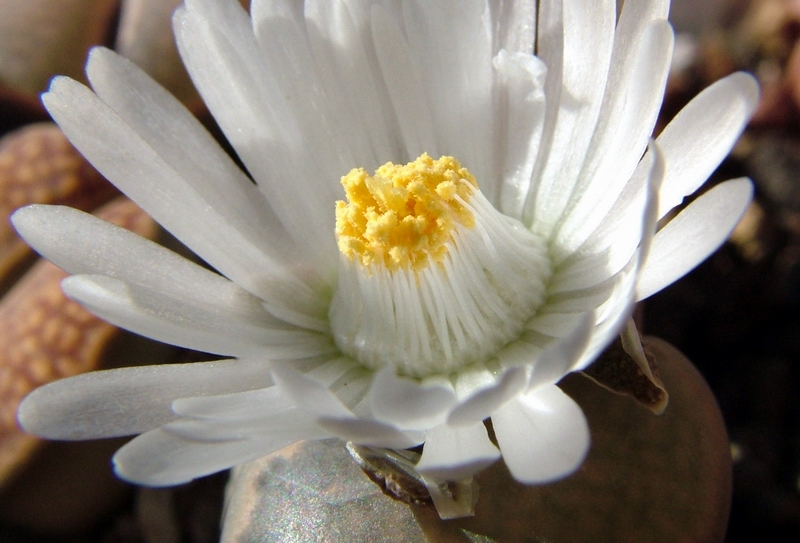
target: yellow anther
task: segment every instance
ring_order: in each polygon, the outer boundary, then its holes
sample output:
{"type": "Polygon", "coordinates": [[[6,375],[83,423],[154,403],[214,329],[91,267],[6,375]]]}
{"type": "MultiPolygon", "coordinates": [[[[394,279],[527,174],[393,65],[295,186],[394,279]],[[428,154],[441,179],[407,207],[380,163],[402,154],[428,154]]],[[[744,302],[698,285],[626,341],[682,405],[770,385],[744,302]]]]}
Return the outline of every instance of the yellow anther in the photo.
{"type": "Polygon", "coordinates": [[[336,230],[339,248],[342,254],[352,259],[359,258],[364,266],[383,265],[393,271],[400,268],[420,270],[431,261],[441,262],[446,254],[446,243],[452,239],[453,228],[458,224],[470,229],[475,223],[471,212],[463,206],[477,186],[474,176],[453,157],[445,156],[435,160],[423,153],[418,159],[405,165],[384,164],[371,177],[361,168],[353,169],[341,179],[348,201],[337,201],[336,206],[336,230]]]}

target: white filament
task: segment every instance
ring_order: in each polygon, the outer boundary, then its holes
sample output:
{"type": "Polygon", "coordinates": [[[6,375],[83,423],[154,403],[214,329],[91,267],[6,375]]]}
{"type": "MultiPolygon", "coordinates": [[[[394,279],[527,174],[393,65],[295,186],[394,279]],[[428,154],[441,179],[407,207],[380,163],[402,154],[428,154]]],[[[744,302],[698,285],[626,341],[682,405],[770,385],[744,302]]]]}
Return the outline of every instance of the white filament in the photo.
{"type": "Polygon", "coordinates": [[[476,190],[468,201],[459,201],[475,216],[475,225],[470,228],[460,225],[454,227],[452,239],[447,243],[447,254],[441,262],[431,262],[421,270],[402,268],[393,272],[378,264],[364,266],[360,260],[340,255],[338,286],[329,311],[331,327],[339,349],[373,370],[391,364],[399,374],[418,377],[448,373],[471,364],[491,359],[503,346],[516,339],[544,301],[546,287],[552,272],[545,242],[517,221],[501,214],[476,190]]]}

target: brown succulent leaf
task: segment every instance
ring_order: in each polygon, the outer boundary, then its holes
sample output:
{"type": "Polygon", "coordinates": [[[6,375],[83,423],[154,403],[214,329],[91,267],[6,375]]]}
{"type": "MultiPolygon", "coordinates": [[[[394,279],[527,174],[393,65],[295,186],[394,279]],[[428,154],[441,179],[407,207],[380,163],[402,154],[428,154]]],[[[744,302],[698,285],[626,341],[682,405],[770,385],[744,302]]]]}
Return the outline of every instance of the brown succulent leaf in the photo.
{"type": "Polygon", "coordinates": [[[46,541],[77,541],[71,536],[89,531],[131,498],[132,486],[116,477],[110,468],[112,454],[126,442],[126,437],[113,439],[72,442],[48,442],[39,447],[35,459],[20,476],[0,490],[0,522],[4,528],[12,528],[26,534],[39,536],[46,541]]]}
{"type": "Polygon", "coordinates": [[[79,79],[83,79],[83,67],[87,50],[92,46],[103,42],[115,12],[116,0],[24,0],[24,1],[2,1],[2,16],[0,20],[0,79],[8,85],[32,95],[44,91],[53,76],[63,74],[79,79]]]}
{"type": "Polygon", "coordinates": [[[9,87],[0,81],[0,137],[13,130],[22,126],[34,123],[47,121],[49,116],[39,99],[28,94],[9,87]]]}
{"type": "Polygon", "coordinates": [[[34,253],[16,234],[8,218],[17,208],[32,203],[68,205],[86,211],[92,210],[118,194],[117,190],[86,161],[68,141],[60,129],[54,123],[40,123],[27,126],[9,134],[0,141],[0,215],[3,219],[0,223],[0,294],[6,291],[17,278],[25,263],[29,263],[34,253]]]}
{"type": "MultiPolygon", "coordinates": [[[[34,388],[55,380],[96,369],[101,366],[106,350],[119,333],[117,328],[94,316],[62,293],[59,282],[68,275],[50,262],[40,260],[0,302],[0,484],[14,473],[27,459],[39,440],[19,429],[16,420],[16,409],[23,397],[34,388]]],[[[156,223],[130,200],[119,198],[98,211],[98,216],[153,240],[159,232],[156,223]]]]}
{"type": "Polygon", "coordinates": [[[631,318],[619,338],[606,349],[594,363],[582,372],[587,377],[609,391],[630,397],[657,415],[663,414],[670,398],[658,374],[658,365],[655,355],[643,348],[640,336],[631,318]]]}
{"type": "Polygon", "coordinates": [[[365,476],[338,440],[302,442],[233,470],[222,536],[223,543],[245,543],[259,541],[381,541],[388,543],[445,542],[523,542],[574,543],[606,541],[640,543],[720,542],[724,539],[731,498],[731,454],[724,423],[712,392],[692,364],[672,346],[660,340],[645,337],[643,346],[658,358],[661,377],[672,393],[669,407],[661,417],[654,417],[626,398],[606,392],[579,375],[570,375],[559,385],[580,404],[588,420],[593,443],[586,461],[573,476],[550,484],[527,487],[513,480],[501,460],[477,477],[480,493],[473,517],[442,521],[432,508],[409,506],[387,496],[365,476]]]}

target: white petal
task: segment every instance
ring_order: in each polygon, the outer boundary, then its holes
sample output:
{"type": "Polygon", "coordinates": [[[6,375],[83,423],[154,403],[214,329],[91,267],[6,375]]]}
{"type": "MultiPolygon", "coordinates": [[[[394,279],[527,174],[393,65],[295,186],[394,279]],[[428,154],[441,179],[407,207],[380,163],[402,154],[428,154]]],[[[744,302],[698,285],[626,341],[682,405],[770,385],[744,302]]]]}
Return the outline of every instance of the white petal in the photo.
{"type": "Polygon", "coordinates": [[[547,98],[547,112],[542,143],[533,176],[533,186],[525,215],[526,223],[530,224],[534,218],[538,233],[548,235],[564,210],[576,183],[597,121],[609,72],[616,18],[615,0],[577,0],[563,3],[552,0],[543,0],[539,6],[540,12],[537,54],[549,68],[545,91],[547,98]]]}
{"type": "Polygon", "coordinates": [[[115,471],[121,477],[132,482],[149,486],[171,486],[187,482],[195,478],[214,473],[268,454],[284,446],[282,440],[274,440],[267,437],[242,440],[218,442],[193,442],[171,434],[161,429],[156,429],[139,436],[121,448],[114,456],[115,471]]]}
{"type": "Polygon", "coordinates": [[[664,20],[651,23],[639,37],[637,50],[630,52],[630,60],[623,56],[618,58],[618,51],[615,47],[609,83],[597,127],[575,191],[577,197],[572,200],[558,234],[559,239],[557,260],[577,249],[604,220],[635,169],[645,149],[660,110],[671,60],[674,38],[670,25],[664,20]]]}
{"type": "Polygon", "coordinates": [[[222,213],[216,210],[219,202],[206,200],[204,195],[194,189],[157,151],[86,87],[66,78],[56,78],[43,99],[49,111],[73,144],[104,174],[173,234],[221,272],[251,292],[264,299],[280,298],[283,303],[311,311],[320,311],[317,293],[297,279],[297,275],[270,258],[264,248],[264,238],[253,238],[251,233],[237,229],[241,221],[225,215],[231,209],[221,206],[222,213]]]}
{"type": "Polygon", "coordinates": [[[318,381],[303,374],[285,363],[273,364],[270,371],[276,383],[295,405],[299,406],[314,415],[319,416],[350,418],[354,417],[351,411],[324,385],[318,381]]]}
{"type": "Polygon", "coordinates": [[[589,343],[580,356],[573,364],[569,371],[576,371],[581,370],[593,362],[596,358],[620,332],[628,316],[632,313],[635,302],[635,288],[640,254],[638,250],[633,256],[630,263],[620,273],[615,276],[615,287],[607,302],[597,309],[600,316],[598,323],[594,328],[589,343]]]}
{"type": "MultiPolygon", "coordinates": [[[[277,262],[296,262],[297,249],[287,235],[265,198],[193,115],[174,97],[128,60],[107,49],[99,47],[92,50],[86,68],[93,90],[109,106],[167,162],[205,201],[213,203],[215,211],[223,215],[242,235],[261,242],[261,249],[277,262]]],[[[199,221],[206,220],[203,216],[190,218],[199,221]]]]}
{"type": "Polygon", "coordinates": [[[492,46],[486,2],[479,1],[443,0],[432,2],[425,0],[406,0],[403,4],[404,26],[413,61],[421,76],[430,106],[439,154],[455,156],[480,182],[482,191],[490,201],[497,202],[500,178],[496,173],[498,166],[495,159],[492,46]]]}
{"type": "MultiPolygon", "coordinates": [[[[612,278],[591,287],[580,289],[561,291],[548,297],[547,305],[541,309],[542,314],[555,313],[572,313],[589,311],[602,305],[609,297],[611,292],[615,286],[615,275],[612,278]]],[[[560,286],[565,284],[562,280],[560,286]]]]}
{"type": "Polygon", "coordinates": [[[316,424],[340,438],[362,444],[393,448],[408,448],[419,444],[425,438],[422,432],[402,432],[393,426],[372,420],[358,418],[325,386],[314,379],[305,376],[286,364],[275,364],[272,368],[272,375],[278,385],[291,399],[293,403],[313,416],[316,424]]]}
{"type": "Polygon", "coordinates": [[[539,314],[528,322],[526,327],[540,334],[556,338],[560,338],[569,333],[576,325],[580,319],[581,313],[572,311],[574,312],[560,312],[539,314]]]}
{"type": "Polygon", "coordinates": [[[633,308],[635,301],[635,291],[640,271],[649,255],[658,220],[658,194],[665,175],[665,157],[656,143],[651,143],[650,150],[654,157],[654,161],[647,187],[645,208],[642,216],[640,229],[641,237],[638,247],[625,267],[615,276],[616,286],[608,301],[596,309],[599,316],[598,323],[594,330],[588,347],[571,369],[576,371],[589,365],[622,329],[633,308]]]}
{"type": "Polygon", "coordinates": [[[706,258],[726,240],[744,212],[752,197],[752,184],[749,179],[742,178],[720,184],[701,196],[680,213],[655,235],[650,254],[641,273],[637,290],[637,299],[642,300],[657,292],[686,274],[706,258]]]}
{"type": "Polygon", "coordinates": [[[377,419],[405,429],[426,429],[443,423],[447,416],[447,412],[456,403],[456,397],[452,387],[439,383],[419,383],[396,375],[393,368],[387,367],[375,374],[368,396],[372,412],[377,419]]]}
{"type": "Polygon", "coordinates": [[[551,344],[536,360],[528,385],[528,391],[555,384],[568,373],[584,351],[592,335],[596,317],[594,311],[590,311],[583,316],[573,330],[566,336],[551,344]]]}
{"type": "Polygon", "coordinates": [[[34,390],[20,405],[18,415],[20,423],[27,431],[49,439],[78,440],[129,435],[151,430],[176,418],[170,407],[173,400],[181,397],[231,393],[269,386],[271,381],[266,365],[262,361],[242,360],[224,360],[214,362],[137,367],[94,372],[57,381],[34,390]]]}
{"type": "Polygon", "coordinates": [[[422,475],[438,480],[459,481],[470,477],[486,468],[500,458],[500,452],[490,441],[485,427],[481,421],[471,425],[455,428],[443,425],[428,431],[426,438],[422,456],[415,469],[422,475]]]}
{"type": "Polygon", "coordinates": [[[752,76],[743,72],[738,72],[718,81],[703,91],[681,110],[656,140],[666,157],[666,176],[659,195],[659,217],[663,217],[671,208],[681,203],[684,196],[692,193],[709,177],[736,142],[758,103],[759,97],[758,83],[752,76]]]}
{"type": "Polygon", "coordinates": [[[540,484],[550,482],[569,475],[579,467],[589,450],[590,438],[588,425],[580,407],[556,386],[548,386],[517,398],[505,404],[491,416],[497,440],[505,462],[514,479],[526,484],[540,484]]]}
{"type": "MultiPolygon", "coordinates": [[[[603,284],[597,286],[599,292],[608,292],[608,298],[595,307],[596,324],[592,331],[589,343],[571,367],[570,371],[576,371],[588,366],[618,333],[632,310],[635,299],[635,290],[638,274],[649,251],[656,225],[658,204],[657,195],[660,184],[663,180],[665,167],[663,155],[655,144],[651,147],[656,158],[652,168],[647,189],[642,195],[646,202],[644,208],[636,215],[627,218],[627,223],[634,232],[638,232],[638,246],[634,248],[626,264],[603,284]]],[[[577,325],[577,314],[568,312],[560,313],[556,312],[543,314],[544,324],[553,328],[577,325]]],[[[587,289],[583,291],[573,291],[579,293],[584,292],[589,300],[596,294],[595,289],[587,289]]],[[[543,327],[536,317],[530,324],[538,329],[543,327]]],[[[554,329],[549,335],[560,337],[566,334],[554,329]]]]}
{"type": "Polygon", "coordinates": [[[343,440],[355,442],[361,444],[387,448],[402,449],[414,447],[422,443],[425,438],[424,432],[416,431],[401,431],[394,427],[374,420],[351,418],[342,418],[320,417],[315,421],[320,427],[343,440]]]}
{"type": "Polygon", "coordinates": [[[335,106],[345,111],[348,130],[361,131],[355,136],[358,142],[352,149],[356,162],[353,166],[360,166],[371,172],[388,160],[403,161],[406,157],[401,156],[397,131],[388,94],[383,83],[380,68],[372,43],[370,16],[372,2],[361,0],[306,0],[305,5],[305,14],[309,39],[325,89],[336,89],[339,93],[335,106]]]}
{"type": "Polygon", "coordinates": [[[274,413],[293,406],[292,401],[276,386],[262,388],[229,394],[208,396],[184,397],[175,400],[172,404],[172,411],[180,416],[201,419],[232,420],[252,418],[274,413]]]}
{"type": "Polygon", "coordinates": [[[504,137],[505,145],[502,168],[503,183],[500,196],[500,209],[505,214],[521,220],[523,208],[530,188],[532,172],[540,144],[544,124],[545,106],[544,84],[547,68],[537,57],[520,53],[510,54],[505,51],[501,51],[495,56],[493,64],[500,80],[499,83],[504,90],[507,103],[507,110],[504,117],[498,119],[498,131],[505,131],[504,137]]]}
{"type": "MultiPolygon", "coordinates": [[[[281,91],[282,95],[291,98],[284,103],[290,109],[304,136],[308,159],[314,161],[321,172],[344,174],[360,162],[354,157],[367,155],[364,149],[369,148],[368,138],[358,123],[353,123],[341,89],[327,85],[320,73],[310,45],[303,8],[303,2],[292,0],[252,0],[250,8],[253,29],[260,49],[262,61],[275,78],[275,84],[281,91]]],[[[339,178],[333,175],[330,180],[335,183],[339,178]]]]}
{"type": "Polygon", "coordinates": [[[31,205],[16,211],[12,217],[13,225],[33,248],[70,274],[97,274],[117,278],[132,284],[194,300],[199,305],[236,314],[253,323],[276,327],[280,322],[266,314],[260,301],[231,281],[123,228],[111,224],[86,213],[65,206],[31,205]]]}
{"type": "Polygon", "coordinates": [[[636,250],[640,245],[645,233],[652,235],[653,220],[657,220],[656,211],[652,211],[653,202],[657,200],[658,191],[665,181],[666,157],[656,142],[653,147],[657,152],[648,152],[638,169],[642,173],[637,173],[624,189],[622,194],[600,226],[579,250],[562,262],[554,276],[550,289],[552,293],[559,293],[586,289],[600,284],[616,274],[630,263],[636,250]]]}
{"type": "Polygon", "coordinates": [[[523,390],[527,381],[527,368],[517,367],[506,370],[491,386],[480,389],[460,403],[450,414],[447,420],[448,425],[454,427],[462,427],[478,423],[489,417],[492,412],[505,402],[523,390]]]}
{"type": "Polygon", "coordinates": [[[275,451],[300,440],[317,439],[324,439],[332,436],[318,427],[308,415],[297,407],[289,406],[269,414],[264,413],[259,416],[251,416],[241,419],[179,419],[160,428],[166,432],[190,441],[214,442],[233,441],[244,439],[269,439],[275,451]]]}
{"type": "Polygon", "coordinates": [[[670,0],[638,0],[633,2],[623,3],[622,8],[619,14],[617,29],[617,33],[626,33],[631,36],[631,41],[635,35],[636,27],[640,29],[654,20],[661,19],[667,19],[670,7],[670,0]]]}
{"type": "Polygon", "coordinates": [[[426,152],[435,158],[439,155],[436,143],[433,117],[424,91],[425,84],[412,61],[409,46],[402,33],[386,10],[376,5],[372,11],[372,34],[378,61],[396,114],[406,153],[410,160],[426,152]]]}
{"type": "Polygon", "coordinates": [[[167,343],[209,353],[238,356],[260,356],[271,359],[286,359],[301,358],[336,351],[329,337],[300,329],[274,328],[260,325],[223,308],[208,308],[191,297],[175,296],[168,292],[156,291],[104,276],[94,275],[79,275],[66,278],[61,284],[65,294],[105,320],[136,333],[167,343]]]}
{"type": "Polygon", "coordinates": [[[334,234],[334,202],[344,194],[337,180],[344,172],[323,172],[308,154],[312,152],[286,102],[290,97],[285,96],[260,56],[260,50],[252,30],[249,18],[236,1],[210,2],[199,0],[187,3],[186,9],[177,9],[174,19],[175,32],[181,55],[194,82],[219,125],[268,199],[272,208],[299,251],[328,279],[335,269],[337,255],[334,234]]]}

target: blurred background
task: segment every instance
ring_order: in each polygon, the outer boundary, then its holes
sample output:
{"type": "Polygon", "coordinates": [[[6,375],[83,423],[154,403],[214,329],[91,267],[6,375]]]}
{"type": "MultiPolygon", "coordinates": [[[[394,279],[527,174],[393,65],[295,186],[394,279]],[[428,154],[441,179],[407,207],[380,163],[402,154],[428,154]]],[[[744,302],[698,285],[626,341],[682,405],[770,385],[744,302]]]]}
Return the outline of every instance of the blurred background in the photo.
{"type": "MultiPolygon", "coordinates": [[[[13,413],[26,392],[54,379],[95,369],[149,362],[194,360],[200,355],[169,348],[114,330],[62,297],[57,287],[63,273],[39,260],[15,236],[5,217],[27,202],[62,203],[96,212],[149,238],[164,239],[149,217],[125,200],[72,149],[41,107],[38,97],[55,73],[80,78],[88,47],[102,43],[128,56],[179,97],[215,134],[219,133],[184,72],[173,44],[169,17],[177,0],[0,0],[0,215],[0,467],[0,543],[59,542],[200,543],[217,541],[226,473],[170,489],[140,489],[115,479],[108,461],[119,440],[68,444],[43,443],[17,429],[13,413]]],[[[702,372],[718,399],[731,441],[734,489],[727,541],[800,541],[800,0],[673,0],[671,19],[677,33],[676,52],[659,129],[697,93],[716,80],[739,69],[754,73],[762,85],[762,101],[744,136],[704,189],[729,178],[750,176],[756,185],[756,197],[730,241],[689,275],[639,306],[638,315],[644,333],[661,337],[681,349],[702,372]]]]}

